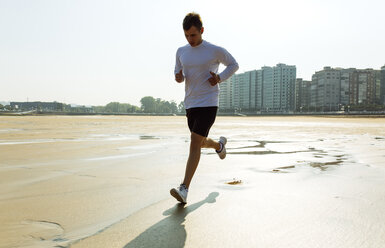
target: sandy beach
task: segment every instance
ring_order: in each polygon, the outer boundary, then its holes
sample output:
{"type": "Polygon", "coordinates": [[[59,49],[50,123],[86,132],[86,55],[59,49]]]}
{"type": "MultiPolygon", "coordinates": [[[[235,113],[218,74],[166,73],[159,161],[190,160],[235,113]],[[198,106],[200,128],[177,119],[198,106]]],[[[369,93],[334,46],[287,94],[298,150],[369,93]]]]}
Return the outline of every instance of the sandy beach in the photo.
{"type": "Polygon", "coordinates": [[[228,155],[222,162],[212,150],[203,150],[200,164],[191,185],[187,205],[178,204],[169,194],[170,188],[178,185],[182,179],[188,154],[189,138],[185,117],[89,116],[1,116],[0,124],[0,247],[136,247],[269,247],[370,248],[385,247],[385,118],[291,117],[218,117],[209,136],[215,139],[225,135],[228,139],[228,155]]]}

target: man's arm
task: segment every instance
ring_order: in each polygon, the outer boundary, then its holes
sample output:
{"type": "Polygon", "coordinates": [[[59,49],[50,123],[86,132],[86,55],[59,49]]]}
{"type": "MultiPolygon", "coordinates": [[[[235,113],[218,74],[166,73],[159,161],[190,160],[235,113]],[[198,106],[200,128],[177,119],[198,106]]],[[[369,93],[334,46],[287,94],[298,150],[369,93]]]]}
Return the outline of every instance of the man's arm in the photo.
{"type": "Polygon", "coordinates": [[[176,60],[174,72],[175,77],[175,81],[179,83],[183,82],[184,80],[183,71],[182,73],[183,68],[181,63],[179,59],[179,48],[176,54],[176,60]]]}
{"type": "Polygon", "coordinates": [[[220,62],[226,66],[225,70],[219,74],[218,74],[220,82],[226,81],[229,78],[239,69],[239,66],[237,62],[234,58],[226,49],[222,48],[221,47],[218,55],[219,59],[220,62]]]}

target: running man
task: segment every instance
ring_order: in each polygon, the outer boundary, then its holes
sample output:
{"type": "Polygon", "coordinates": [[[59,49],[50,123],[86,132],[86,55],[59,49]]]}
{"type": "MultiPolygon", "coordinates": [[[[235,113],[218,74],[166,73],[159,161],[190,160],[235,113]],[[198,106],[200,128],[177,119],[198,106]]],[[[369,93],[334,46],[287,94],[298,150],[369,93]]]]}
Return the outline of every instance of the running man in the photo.
{"type": "Polygon", "coordinates": [[[219,83],[224,81],[231,77],[239,68],[238,64],[231,54],[221,47],[212,44],[202,39],[202,35],[204,30],[200,16],[196,13],[188,13],[183,21],[183,28],[188,44],[178,49],[176,54],[175,77],[176,82],[181,83],[185,80],[185,96],[184,103],[186,110],[187,120],[191,135],[190,149],[186,167],[184,180],[180,186],[170,190],[170,194],[182,203],[186,203],[188,191],[191,181],[199,163],[201,152],[201,148],[210,148],[215,149],[221,160],[226,157],[226,150],[225,146],[227,141],[226,137],[220,137],[218,142],[208,138],[209,131],[215,120],[219,103],[219,83]],[[226,66],[225,70],[217,75],[220,62],[226,66]]]}

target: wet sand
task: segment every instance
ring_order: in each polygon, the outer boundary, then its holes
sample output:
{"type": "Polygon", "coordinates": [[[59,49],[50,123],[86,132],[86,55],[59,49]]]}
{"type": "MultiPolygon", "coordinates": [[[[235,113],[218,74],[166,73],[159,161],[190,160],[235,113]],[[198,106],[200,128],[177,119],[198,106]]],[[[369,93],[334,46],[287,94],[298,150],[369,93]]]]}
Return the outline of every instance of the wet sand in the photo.
{"type": "Polygon", "coordinates": [[[385,240],[385,118],[273,117],[218,117],[209,136],[216,139],[221,135],[228,136],[228,156],[222,162],[212,150],[203,150],[200,164],[191,185],[187,205],[179,205],[169,194],[169,189],[179,184],[183,177],[189,142],[189,136],[184,117],[86,116],[35,116],[15,117],[5,116],[0,118],[0,241],[0,247],[290,247],[384,247],[385,240]]]}

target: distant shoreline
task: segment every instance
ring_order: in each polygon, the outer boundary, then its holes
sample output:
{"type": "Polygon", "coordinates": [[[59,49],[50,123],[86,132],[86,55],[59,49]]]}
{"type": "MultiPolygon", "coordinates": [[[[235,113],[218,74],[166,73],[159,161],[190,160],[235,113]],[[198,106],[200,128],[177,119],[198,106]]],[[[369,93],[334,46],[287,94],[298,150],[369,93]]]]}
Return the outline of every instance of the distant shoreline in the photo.
{"type": "MultiPolygon", "coordinates": [[[[218,116],[241,117],[273,117],[277,116],[288,117],[294,117],[298,116],[305,117],[303,116],[324,117],[333,117],[352,118],[356,117],[381,118],[385,118],[385,113],[362,113],[358,112],[350,113],[318,113],[271,113],[251,114],[247,113],[243,114],[218,113],[218,116]]],[[[0,116],[62,116],[99,116],[160,116],[186,116],[182,113],[175,114],[169,113],[82,113],[60,112],[35,112],[31,113],[15,112],[0,112],[0,116]]]]}

